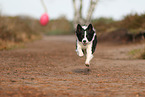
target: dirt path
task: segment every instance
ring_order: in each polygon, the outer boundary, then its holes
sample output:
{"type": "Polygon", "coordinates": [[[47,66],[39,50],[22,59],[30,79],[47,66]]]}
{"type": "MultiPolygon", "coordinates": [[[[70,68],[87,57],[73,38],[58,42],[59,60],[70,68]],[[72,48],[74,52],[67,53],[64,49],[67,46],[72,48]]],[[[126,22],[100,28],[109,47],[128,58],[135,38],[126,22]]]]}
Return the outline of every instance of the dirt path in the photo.
{"type": "Polygon", "coordinates": [[[80,58],[76,55],[75,48],[75,40],[74,36],[51,36],[45,37],[42,40],[31,43],[26,46],[26,48],[18,49],[7,51],[0,51],[0,97],[60,97],[145,97],[145,60],[134,60],[129,58],[126,54],[128,50],[136,48],[140,48],[145,45],[145,44],[127,45],[117,45],[115,46],[107,44],[98,44],[97,49],[94,55],[95,56],[91,63],[90,71],[85,67],[84,63],[85,59],[84,58],[80,58]]]}

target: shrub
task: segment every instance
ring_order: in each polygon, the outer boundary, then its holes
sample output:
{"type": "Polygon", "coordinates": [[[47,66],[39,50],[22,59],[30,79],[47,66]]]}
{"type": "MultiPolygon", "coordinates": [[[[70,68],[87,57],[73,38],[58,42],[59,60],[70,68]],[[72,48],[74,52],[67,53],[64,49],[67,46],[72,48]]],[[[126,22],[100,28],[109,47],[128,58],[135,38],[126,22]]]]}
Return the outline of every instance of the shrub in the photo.
{"type": "Polygon", "coordinates": [[[37,21],[34,20],[30,18],[26,17],[0,17],[0,39],[7,41],[19,42],[23,42],[31,40],[34,38],[36,37],[34,36],[39,36],[39,33],[36,26],[38,24],[37,21]]]}
{"type": "Polygon", "coordinates": [[[126,16],[125,16],[123,20],[121,22],[121,27],[125,28],[126,30],[127,28],[129,32],[134,33],[132,34],[138,33],[142,31],[144,31],[145,25],[145,14],[140,15],[136,14],[130,14],[126,16]]]}
{"type": "Polygon", "coordinates": [[[19,16],[14,17],[0,16],[0,50],[5,49],[13,48],[18,47],[21,43],[37,39],[41,37],[40,34],[40,28],[39,30],[40,26],[38,20],[33,19],[29,17],[19,16]]]}
{"type": "Polygon", "coordinates": [[[71,34],[73,30],[73,28],[72,23],[69,21],[63,16],[59,18],[54,20],[51,20],[45,28],[45,33],[48,35],[59,35],[62,34],[60,35],[71,34]]]}

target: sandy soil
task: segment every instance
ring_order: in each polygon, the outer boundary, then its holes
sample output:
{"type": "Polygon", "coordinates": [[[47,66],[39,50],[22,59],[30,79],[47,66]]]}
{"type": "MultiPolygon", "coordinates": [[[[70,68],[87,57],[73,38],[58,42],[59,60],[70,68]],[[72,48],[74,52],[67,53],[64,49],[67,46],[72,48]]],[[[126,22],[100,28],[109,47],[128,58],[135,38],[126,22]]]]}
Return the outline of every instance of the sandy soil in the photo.
{"type": "Polygon", "coordinates": [[[116,45],[104,43],[98,43],[96,52],[94,53],[94,57],[92,61],[91,60],[91,65],[89,69],[84,65],[85,57],[80,58],[76,55],[75,48],[75,36],[49,36],[42,39],[43,40],[36,41],[32,43],[27,44],[25,48],[18,49],[6,51],[0,51],[0,97],[145,97],[145,60],[137,59],[131,59],[127,52],[132,49],[139,48],[145,46],[145,44],[123,45],[116,45]]]}

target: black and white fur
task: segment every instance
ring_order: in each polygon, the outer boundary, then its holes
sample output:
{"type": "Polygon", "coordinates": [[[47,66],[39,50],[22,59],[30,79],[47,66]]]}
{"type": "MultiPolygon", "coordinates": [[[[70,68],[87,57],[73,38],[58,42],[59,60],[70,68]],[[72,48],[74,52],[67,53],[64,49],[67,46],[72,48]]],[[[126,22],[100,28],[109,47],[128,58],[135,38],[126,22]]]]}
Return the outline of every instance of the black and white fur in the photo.
{"type": "Polygon", "coordinates": [[[79,23],[77,26],[76,33],[75,33],[77,37],[76,44],[76,49],[77,55],[81,57],[85,55],[86,55],[86,59],[85,64],[88,68],[89,67],[91,59],[93,58],[93,54],[95,51],[97,43],[97,36],[93,27],[92,24],[90,24],[87,26],[81,26],[79,23]]]}

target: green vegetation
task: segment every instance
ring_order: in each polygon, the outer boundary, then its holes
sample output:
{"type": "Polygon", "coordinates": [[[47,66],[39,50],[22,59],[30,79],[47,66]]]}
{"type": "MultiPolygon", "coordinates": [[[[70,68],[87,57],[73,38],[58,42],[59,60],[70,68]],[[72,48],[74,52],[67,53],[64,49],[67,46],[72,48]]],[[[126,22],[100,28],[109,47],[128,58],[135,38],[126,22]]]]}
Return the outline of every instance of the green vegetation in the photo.
{"type": "Polygon", "coordinates": [[[38,21],[33,19],[29,17],[24,17],[20,16],[14,17],[8,17],[0,16],[0,50],[7,49],[13,49],[11,48],[21,47],[22,43],[30,41],[37,39],[41,39],[39,38],[41,37],[39,32],[40,30],[39,23],[38,21]]]}
{"type": "Polygon", "coordinates": [[[145,26],[145,14],[137,15],[139,14],[130,14],[126,16],[121,20],[119,21],[115,21],[111,18],[107,18],[103,17],[104,18],[100,18],[93,20],[94,27],[96,28],[99,33],[109,32],[117,29],[127,29],[128,31],[129,32],[135,34],[141,32],[139,31],[144,31],[145,29],[144,30],[145,26]]]}
{"type": "Polygon", "coordinates": [[[134,58],[145,59],[145,48],[141,48],[143,49],[135,49],[130,51],[129,54],[130,55],[134,58]]]}
{"type": "Polygon", "coordinates": [[[19,47],[23,47],[22,44],[26,42],[32,41],[38,39],[40,39],[42,34],[51,35],[58,35],[71,34],[73,32],[72,23],[65,18],[66,17],[61,17],[57,19],[53,20],[49,20],[51,21],[45,26],[41,26],[39,22],[39,20],[34,19],[30,17],[24,16],[9,17],[7,16],[0,16],[0,50],[9,49],[11,49],[19,47]]]}
{"type": "Polygon", "coordinates": [[[140,57],[143,59],[145,59],[145,48],[144,51],[141,55],[140,57]]]}
{"type": "Polygon", "coordinates": [[[59,18],[54,20],[50,20],[50,21],[46,27],[45,28],[45,32],[43,32],[47,35],[61,35],[72,34],[73,30],[73,26],[71,22],[67,20],[64,16],[63,16],[59,18]]]}
{"type": "Polygon", "coordinates": [[[116,26],[116,20],[115,22],[112,18],[108,18],[102,17],[100,18],[94,19],[92,23],[93,23],[93,25],[97,31],[99,33],[110,32],[118,28],[116,26]]]}
{"type": "Polygon", "coordinates": [[[125,16],[123,20],[121,21],[121,25],[124,29],[125,28],[129,30],[129,32],[136,33],[141,32],[139,31],[144,31],[145,29],[144,30],[145,26],[145,14],[140,15],[136,14],[131,14],[126,16],[125,16]]]}
{"type": "Polygon", "coordinates": [[[18,42],[23,42],[35,39],[38,35],[39,37],[39,31],[35,27],[39,26],[38,25],[37,21],[36,21],[32,19],[27,17],[0,17],[0,39],[7,41],[18,42]]]}
{"type": "MultiPolygon", "coordinates": [[[[49,21],[48,25],[44,26],[41,26],[39,22],[40,21],[29,17],[23,16],[10,17],[6,16],[0,16],[0,50],[3,49],[7,49],[13,47],[18,47],[14,45],[19,45],[19,44],[37,39],[40,39],[42,34],[49,35],[61,35],[74,34],[73,24],[72,21],[67,20],[64,16],[61,16],[60,18],[52,20],[49,21]]],[[[96,30],[99,37],[100,39],[101,37],[101,35],[105,35],[108,37],[108,35],[115,37],[118,39],[122,39],[123,35],[126,35],[126,32],[124,33],[123,31],[127,31],[128,34],[134,37],[135,37],[135,35],[143,31],[145,31],[145,14],[137,15],[139,14],[132,14],[125,16],[123,20],[117,21],[116,21],[111,18],[105,18],[105,17],[94,19],[92,22],[96,30]],[[124,30],[119,30],[117,29],[126,29],[124,30]],[[121,38],[117,38],[118,37],[122,37],[121,38]],[[120,34],[123,33],[125,34],[120,34]]],[[[110,38],[103,37],[105,40],[110,38]]],[[[129,41],[124,39],[124,40],[121,41],[129,41]]],[[[112,38],[111,36],[110,39],[112,38]]]]}

